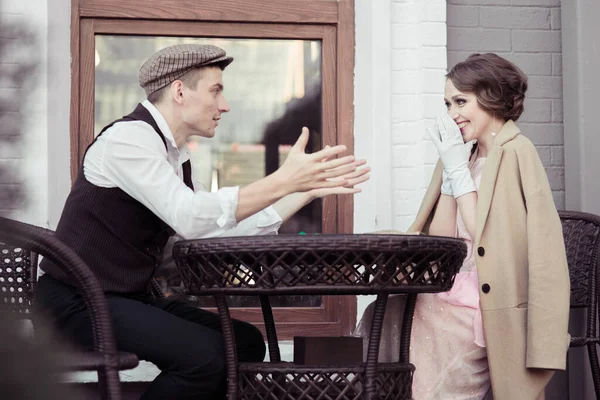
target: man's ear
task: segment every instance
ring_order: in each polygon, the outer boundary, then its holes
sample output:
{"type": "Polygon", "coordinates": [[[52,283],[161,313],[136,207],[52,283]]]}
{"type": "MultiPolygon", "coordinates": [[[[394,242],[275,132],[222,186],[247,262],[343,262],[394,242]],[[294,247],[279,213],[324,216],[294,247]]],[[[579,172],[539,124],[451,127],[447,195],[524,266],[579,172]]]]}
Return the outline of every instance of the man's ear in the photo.
{"type": "Polygon", "coordinates": [[[183,91],[184,87],[183,82],[179,80],[176,80],[170,84],[170,93],[173,100],[179,104],[182,104],[184,98],[184,94],[183,91]]]}

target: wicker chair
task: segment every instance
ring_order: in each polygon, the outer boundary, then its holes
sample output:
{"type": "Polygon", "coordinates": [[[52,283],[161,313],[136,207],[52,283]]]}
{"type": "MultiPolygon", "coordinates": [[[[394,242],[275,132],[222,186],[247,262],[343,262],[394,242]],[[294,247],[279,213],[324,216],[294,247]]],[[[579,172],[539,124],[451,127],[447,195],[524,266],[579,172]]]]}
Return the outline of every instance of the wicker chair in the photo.
{"type": "Polygon", "coordinates": [[[562,223],[571,283],[571,308],[587,308],[586,335],[583,337],[572,337],[570,347],[577,347],[587,346],[594,385],[597,399],[600,399],[600,369],[597,348],[600,342],[599,333],[597,328],[598,316],[598,306],[600,291],[598,291],[598,277],[600,262],[600,216],[580,212],[562,211],[559,213],[562,223]]]}
{"type": "Polygon", "coordinates": [[[93,352],[61,353],[56,355],[58,368],[63,371],[97,371],[101,399],[118,400],[122,398],[118,371],[133,368],[138,365],[138,357],[133,354],[117,352],[108,306],[100,285],[85,263],[70,249],[55,237],[52,231],[0,217],[0,303],[19,319],[31,319],[33,294],[35,290],[38,272],[38,254],[48,258],[58,265],[74,278],[80,289],[91,315],[94,343],[93,352]]]}

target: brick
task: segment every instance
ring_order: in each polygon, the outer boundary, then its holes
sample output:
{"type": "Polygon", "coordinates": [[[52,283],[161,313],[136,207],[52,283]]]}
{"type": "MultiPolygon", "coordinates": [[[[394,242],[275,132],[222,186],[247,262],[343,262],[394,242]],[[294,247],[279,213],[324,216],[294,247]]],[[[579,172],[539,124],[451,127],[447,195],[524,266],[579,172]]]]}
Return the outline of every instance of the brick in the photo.
{"type": "Polygon", "coordinates": [[[479,7],[473,6],[461,6],[449,4],[447,8],[447,22],[448,26],[455,27],[479,27],[479,7]]]}
{"type": "Polygon", "coordinates": [[[421,68],[421,61],[418,54],[415,50],[400,50],[396,49],[392,51],[391,59],[392,61],[392,70],[396,71],[399,70],[416,70],[421,68]]]}
{"type": "Polygon", "coordinates": [[[5,210],[11,209],[14,210],[20,207],[18,203],[22,200],[23,196],[23,186],[18,184],[14,184],[4,185],[0,184],[0,209],[5,210]]]}
{"type": "Polygon", "coordinates": [[[428,183],[430,179],[430,175],[428,172],[429,168],[423,167],[422,165],[411,168],[394,168],[392,173],[393,177],[393,187],[397,189],[403,188],[407,188],[407,185],[411,185],[415,187],[415,189],[421,189],[425,188],[428,183]]]}
{"type": "Polygon", "coordinates": [[[550,29],[551,25],[550,20],[551,10],[543,8],[517,7],[480,7],[480,26],[487,28],[501,28],[505,29],[510,28],[541,29],[550,29]]]}
{"type": "MultiPolygon", "coordinates": [[[[439,154],[436,148],[430,140],[430,139],[421,144],[423,151],[423,160],[424,164],[428,164],[428,165],[437,163],[439,159],[439,154]]],[[[426,189],[427,185],[422,185],[423,188],[426,189]]]]}
{"type": "Polygon", "coordinates": [[[21,89],[15,88],[0,88],[0,101],[2,104],[2,112],[18,112],[22,106],[21,102],[14,100],[17,99],[21,99],[22,97],[21,93],[21,89]]]}
{"type": "Polygon", "coordinates": [[[534,145],[563,145],[564,143],[563,125],[556,123],[527,123],[523,122],[518,124],[523,134],[531,140],[534,145]]]}
{"type": "Polygon", "coordinates": [[[564,119],[563,114],[563,104],[562,99],[560,100],[553,100],[552,103],[552,122],[558,122],[562,123],[564,119]]]}
{"type": "Polygon", "coordinates": [[[439,113],[447,111],[444,102],[444,97],[443,92],[444,88],[442,87],[440,90],[439,94],[426,94],[422,95],[423,107],[424,107],[422,115],[423,118],[427,118],[428,120],[425,124],[425,126],[429,126],[439,113]]]}
{"type": "Polygon", "coordinates": [[[26,12],[27,2],[13,1],[3,1],[2,4],[2,13],[6,13],[15,14],[26,12]]]}
{"type": "Polygon", "coordinates": [[[536,149],[541,160],[543,165],[550,165],[551,163],[551,147],[549,146],[537,146],[536,149]]]}
{"type": "Polygon", "coordinates": [[[449,70],[455,66],[456,64],[465,60],[469,57],[468,56],[474,53],[474,51],[448,51],[447,54],[448,61],[447,64],[447,69],[449,70]]]}
{"type": "Polygon", "coordinates": [[[442,46],[446,45],[447,41],[447,27],[446,23],[442,22],[423,22],[418,25],[419,27],[421,38],[421,44],[424,46],[442,46]]]}
{"type": "Polygon", "coordinates": [[[416,144],[418,145],[393,145],[393,156],[392,165],[394,168],[413,167],[421,165],[424,163],[425,153],[426,147],[416,144]]]}
{"type": "Polygon", "coordinates": [[[421,67],[426,68],[447,68],[447,51],[445,46],[425,46],[420,49],[420,55],[421,67]]]}
{"type": "Polygon", "coordinates": [[[21,124],[23,121],[22,117],[19,112],[12,111],[14,112],[3,111],[0,115],[0,126],[1,128],[0,135],[4,135],[9,136],[19,135],[21,131],[21,124]]]}
{"type": "Polygon", "coordinates": [[[562,146],[552,146],[551,149],[551,160],[550,165],[557,166],[564,166],[564,147],[562,146]]]}
{"type": "Polygon", "coordinates": [[[526,97],[525,104],[525,109],[523,114],[520,119],[520,121],[527,122],[552,122],[552,101],[545,99],[534,99],[526,97]]]}
{"type": "Polygon", "coordinates": [[[475,3],[479,5],[510,5],[510,0],[476,0],[478,1],[470,0],[448,0],[448,4],[467,5],[473,5],[473,3],[475,3]]]}
{"type": "Polygon", "coordinates": [[[392,124],[403,122],[415,122],[421,120],[423,116],[423,103],[422,96],[416,95],[392,95],[392,124]]]}
{"type": "Polygon", "coordinates": [[[530,75],[528,78],[528,97],[533,98],[539,98],[562,99],[562,77],[558,76],[538,76],[530,75]]]}
{"type": "Polygon", "coordinates": [[[530,6],[551,7],[560,6],[560,0],[512,0],[512,5],[515,6],[522,6],[520,5],[530,6]]]}
{"type": "Polygon", "coordinates": [[[392,75],[392,94],[416,94],[422,92],[423,82],[423,76],[422,71],[416,70],[405,70],[407,71],[393,72],[392,75]]]}
{"type": "Polygon", "coordinates": [[[511,51],[511,36],[509,30],[497,29],[465,28],[452,28],[448,27],[448,49],[453,50],[468,51],[466,50],[496,52],[507,51],[511,51]]]}
{"type": "Polygon", "coordinates": [[[439,1],[434,1],[420,2],[421,8],[420,16],[420,20],[426,22],[447,22],[447,6],[444,0],[439,1]]]}
{"type": "Polygon", "coordinates": [[[26,23],[25,18],[23,14],[8,13],[0,12],[0,37],[4,38],[13,39],[17,38],[19,32],[16,28],[20,27],[26,23]]]}
{"type": "Polygon", "coordinates": [[[18,176],[17,171],[22,171],[24,164],[24,159],[0,159],[0,184],[16,184],[21,183],[22,178],[18,176]]]}
{"type": "Polygon", "coordinates": [[[419,207],[422,200],[422,196],[420,191],[401,191],[399,190],[394,192],[394,210],[397,210],[397,215],[416,215],[419,207]]]}
{"type": "Polygon", "coordinates": [[[11,78],[19,74],[22,67],[19,63],[8,63],[0,62],[0,88],[18,88],[22,87],[22,82],[11,78]]]}
{"type": "Polygon", "coordinates": [[[424,130],[422,122],[402,122],[404,123],[392,124],[392,144],[412,145],[416,145],[423,141],[425,137],[424,130]]]}
{"type": "Polygon", "coordinates": [[[397,230],[404,232],[407,231],[411,224],[414,222],[416,215],[409,215],[407,216],[394,216],[394,224],[392,228],[392,229],[397,230]]]}
{"type": "Polygon", "coordinates": [[[512,50],[516,52],[561,52],[561,35],[559,31],[541,31],[519,30],[512,30],[512,50]]]}
{"type": "Polygon", "coordinates": [[[552,194],[555,205],[558,211],[559,210],[565,210],[565,191],[553,191],[552,194]]]}
{"type": "Polygon", "coordinates": [[[527,74],[544,75],[552,75],[552,54],[548,53],[512,53],[508,54],[498,54],[514,63],[524,72],[527,74]]]}
{"type": "Polygon", "coordinates": [[[418,48],[420,44],[419,35],[419,24],[392,24],[392,49],[413,49],[418,48]]]}
{"type": "Polygon", "coordinates": [[[21,138],[18,136],[10,136],[6,137],[0,137],[0,159],[22,159],[24,156],[24,150],[23,146],[17,145],[16,141],[21,138]]]}
{"type": "Polygon", "coordinates": [[[446,79],[445,75],[447,71],[440,69],[424,69],[422,72],[421,83],[422,81],[422,93],[433,94],[439,94],[443,89],[445,85],[446,79]]]}
{"type": "Polygon", "coordinates": [[[551,8],[551,28],[554,30],[560,30],[561,28],[561,9],[557,8],[553,8],[552,10],[551,8]]]}
{"type": "Polygon", "coordinates": [[[564,167],[545,167],[549,182],[552,190],[564,190],[565,188],[564,181],[565,183],[564,172],[564,167]]]}
{"type": "Polygon", "coordinates": [[[391,5],[392,17],[392,22],[396,23],[415,24],[420,22],[419,17],[419,5],[415,3],[395,3],[391,5]]]}
{"type": "Polygon", "coordinates": [[[562,75],[562,54],[552,54],[552,74],[555,75],[562,75]]]}

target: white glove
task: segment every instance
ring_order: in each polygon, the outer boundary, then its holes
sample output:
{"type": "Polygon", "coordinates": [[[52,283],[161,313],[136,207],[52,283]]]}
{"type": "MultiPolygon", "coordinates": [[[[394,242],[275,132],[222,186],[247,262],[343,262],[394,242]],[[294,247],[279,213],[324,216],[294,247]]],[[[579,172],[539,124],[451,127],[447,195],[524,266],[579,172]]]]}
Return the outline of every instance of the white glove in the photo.
{"type": "Polygon", "coordinates": [[[464,143],[460,130],[453,119],[447,113],[443,113],[437,116],[436,125],[436,132],[427,129],[432,141],[436,147],[443,165],[446,175],[442,185],[442,193],[447,194],[450,190],[455,199],[467,193],[477,191],[468,166],[470,154],[470,146],[464,143]]]}
{"type": "Polygon", "coordinates": [[[452,196],[453,196],[453,192],[451,183],[449,179],[447,170],[444,167],[442,175],[442,180],[441,193],[445,195],[452,196]]]}

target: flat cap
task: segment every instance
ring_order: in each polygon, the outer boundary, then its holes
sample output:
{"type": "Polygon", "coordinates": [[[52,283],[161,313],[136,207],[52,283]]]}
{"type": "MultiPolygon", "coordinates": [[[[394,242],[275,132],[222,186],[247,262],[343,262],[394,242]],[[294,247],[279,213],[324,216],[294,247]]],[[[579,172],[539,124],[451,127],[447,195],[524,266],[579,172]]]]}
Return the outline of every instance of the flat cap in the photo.
{"type": "Polygon", "coordinates": [[[223,69],[233,61],[233,57],[226,56],[225,50],[213,45],[185,44],[179,44],[164,48],[152,55],[141,67],[139,71],[139,83],[148,95],[168,85],[182,76],[193,68],[214,65],[218,65],[223,69]]]}

